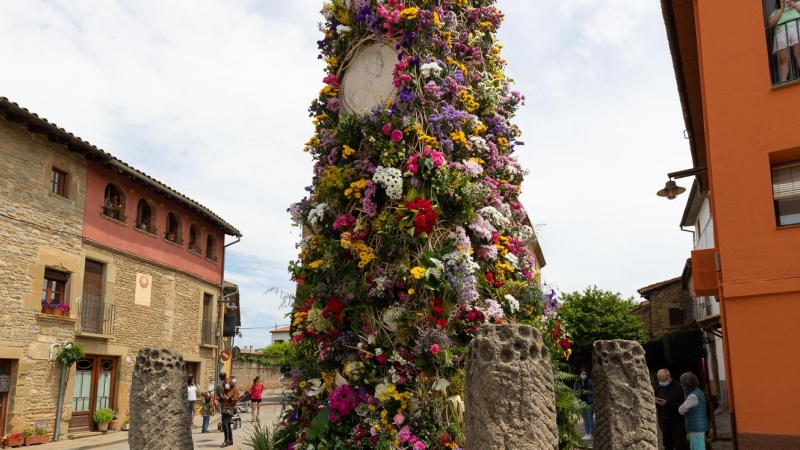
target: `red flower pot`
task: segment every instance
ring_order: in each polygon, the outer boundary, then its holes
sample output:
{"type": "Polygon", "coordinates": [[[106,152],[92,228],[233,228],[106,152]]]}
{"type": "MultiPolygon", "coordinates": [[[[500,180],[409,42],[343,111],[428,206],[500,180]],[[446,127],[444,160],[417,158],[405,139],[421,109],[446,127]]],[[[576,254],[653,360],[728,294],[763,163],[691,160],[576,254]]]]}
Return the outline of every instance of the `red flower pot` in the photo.
{"type": "Polygon", "coordinates": [[[25,438],[23,437],[19,437],[21,438],[7,438],[3,440],[3,446],[6,447],[19,447],[23,445],[25,438]]]}

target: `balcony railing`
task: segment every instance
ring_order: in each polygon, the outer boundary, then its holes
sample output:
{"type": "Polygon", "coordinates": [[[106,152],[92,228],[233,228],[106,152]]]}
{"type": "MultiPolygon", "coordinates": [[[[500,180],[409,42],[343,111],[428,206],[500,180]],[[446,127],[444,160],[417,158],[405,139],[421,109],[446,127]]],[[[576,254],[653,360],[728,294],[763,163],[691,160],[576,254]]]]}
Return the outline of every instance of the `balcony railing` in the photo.
{"type": "Polygon", "coordinates": [[[164,239],[171,242],[175,243],[179,245],[183,245],[183,242],[181,237],[179,236],[174,232],[167,231],[164,236],[164,239]]]}
{"type": "Polygon", "coordinates": [[[115,305],[104,302],[101,296],[84,293],[83,298],[78,300],[79,309],[78,318],[78,330],[83,332],[106,335],[114,335],[115,305]]]}
{"type": "MultiPolygon", "coordinates": [[[[766,27],[766,36],[772,85],[774,86],[800,79],[800,35],[800,19],[795,19],[787,22],[766,27]]],[[[769,15],[767,15],[767,24],[769,19],[769,15]]]]}
{"type": "Polygon", "coordinates": [[[137,220],[136,223],[136,228],[142,231],[155,235],[157,232],[155,226],[151,226],[148,222],[144,221],[137,220]]]}
{"type": "Polygon", "coordinates": [[[215,338],[214,334],[215,328],[215,322],[208,320],[202,320],[201,325],[201,343],[205,345],[215,345],[215,338]]]}
{"type": "Polygon", "coordinates": [[[115,207],[111,207],[103,206],[101,210],[102,215],[115,220],[122,222],[126,222],[126,218],[125,214],[121,210],[120,206],[115,207]]]}
{"type": "Polygon", "coordinates": [[[201,249],[197,244],[189,242],[189,250],[190,250],[198,254],[201,254],[201,249]]]}
{"type": "Polygon", "coordinates": [[[218,260],[217,256],[209,253],[207,253],[206,256],[206,258],[214,262],[217,262],[218,260]]]}

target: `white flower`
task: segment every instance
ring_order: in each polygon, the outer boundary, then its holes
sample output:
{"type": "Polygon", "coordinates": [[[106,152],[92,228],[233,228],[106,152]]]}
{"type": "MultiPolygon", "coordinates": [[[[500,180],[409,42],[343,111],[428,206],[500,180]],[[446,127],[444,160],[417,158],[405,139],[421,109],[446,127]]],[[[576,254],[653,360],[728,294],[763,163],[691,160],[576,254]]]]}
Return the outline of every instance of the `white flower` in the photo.
{"type": "Polygon", "coordinates": [[[438,63],[434,62],[430,62],[424,64],[420,66],[420,71],[423,77],[427,78],[431,76],[431,74],[438,76],[443,69],[438,63]]]}
{"type": "Polygon", "coordinates": [[[308,217],[309,222],[312,226],[317,224],[323,217],[325,213],[327,207],[326,203],[320,203],[314,208],[309,212],[308,217]]]}
{"type": "Polygon", "coordinates": [[[485,150],[486,148],[486,143],[485,139],[479,136],[470,136],[470,141],[472,142],[476,149],[481,150],[485,150]]]}
{"type": "Polygon", "coordinates": [[[402,173],[399,169],[393,168],[388,168],[378,165],[373,176],[373,181],[384,187],[385,190],[388,197],[393,200],[398,200],[402,198],[403,182],[402,177],[402,173]]]}
{"type": "Polygon", "coordinates": [[[519,301],[509,294],[506,294],[504,297],[506,301],[507,301],[509,306],[509,310],[513,313],[517,312],[519,309],[519,301]]]}
{"type": "Polygon", "coordinates": [[[488,220],[493,226],[500,228],[504,228],[510,224],[510,220],[501,213],[495,208],[491,206],[486,206],[488,207],[481,208],[478,212],[481,216],[488,220]]]}
{"type": "Polygon", "coordinates": [[[344,25],[338,25],[336,29],[338,34],[348,33],[353,30],[352,29],[351,27],[344,25]]]}
{"type": "Polygon", "coordinates": [[[534,231],[532,227],[528,225],[522,225],[524,226],[520,227],[517,233],[517,237],[518,239],[526,242],[530,239],[534,237],[534,231]]]}
{"type": "Polygon", "coordinates": [[[505,259],[509,264],[510,265],[516,269],[520,268],[519,267],[519,260],[517,256],[509,252],[505,255],[505,259]]]}

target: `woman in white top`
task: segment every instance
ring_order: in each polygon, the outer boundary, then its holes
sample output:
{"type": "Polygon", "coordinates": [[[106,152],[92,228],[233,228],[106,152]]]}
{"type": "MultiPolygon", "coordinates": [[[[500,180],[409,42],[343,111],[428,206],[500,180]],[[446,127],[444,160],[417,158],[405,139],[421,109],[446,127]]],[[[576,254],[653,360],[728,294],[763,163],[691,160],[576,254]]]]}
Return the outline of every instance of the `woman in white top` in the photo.
{"type": "Polygon", "coordinates": [[[195,405],[197,398],[197,394],[199,389],[194,382],[193,376],[188,376],[188,397],[189,419],[190,427],[195,428],[193,421],[195,414],[195,405]]]}

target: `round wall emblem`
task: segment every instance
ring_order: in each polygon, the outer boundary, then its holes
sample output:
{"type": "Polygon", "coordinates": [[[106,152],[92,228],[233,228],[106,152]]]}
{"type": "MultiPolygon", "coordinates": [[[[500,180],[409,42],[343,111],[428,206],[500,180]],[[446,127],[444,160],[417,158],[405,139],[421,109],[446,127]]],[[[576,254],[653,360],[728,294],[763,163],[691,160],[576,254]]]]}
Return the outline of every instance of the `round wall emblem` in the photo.
{"type": "Polygon", "coordinates": [[[139,284],[142,288],[146,288],[149,286],[149,282],[148,277],[143,275],[139,279],[139,284]]]}
{"type": "Polygon", "coordinates": [[[375,107],[384,103],[396,95],[396,89],[394,85],[392,72],[397,61],[397,53],[394,48],[384,44],[374,44],[365,48],[352,60],[343,77],[341,84],[341,100],[345,111],[351,113],[364,113],[375,107]]]}

